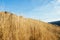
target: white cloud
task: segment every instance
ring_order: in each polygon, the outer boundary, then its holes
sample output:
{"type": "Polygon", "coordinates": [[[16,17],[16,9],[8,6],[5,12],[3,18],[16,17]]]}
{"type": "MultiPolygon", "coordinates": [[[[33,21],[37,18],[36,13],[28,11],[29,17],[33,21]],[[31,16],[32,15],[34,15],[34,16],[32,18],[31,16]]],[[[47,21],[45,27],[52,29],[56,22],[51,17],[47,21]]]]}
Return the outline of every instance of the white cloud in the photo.
{"type": "Polygon", "coordinates": [[[48,22],[49,21],[53,21],[60,20],[60,0],[56,0],[52,1],[46,5],[40,7],[40,6],[34,9],[33,9],[31,13],[37,13],[36,16],[37,14],[38,18],[44,21],[48,22]],[[39,15],[38,16],[38,14],[39,14],[39,15]],[[39,16],[40,16],[40,17],[39,18],[39,16]]]}
{"type": "Polygon", "coordinates": [[[60,2],[60,0],[57,0],[57,2],[60,2]]]}
{"type": "Polygon", "coordinates": [[[60,18],[49,18],[51,19],[42,20],[45,22],[57,21],[59,21],[60,19],[60,18]]]}

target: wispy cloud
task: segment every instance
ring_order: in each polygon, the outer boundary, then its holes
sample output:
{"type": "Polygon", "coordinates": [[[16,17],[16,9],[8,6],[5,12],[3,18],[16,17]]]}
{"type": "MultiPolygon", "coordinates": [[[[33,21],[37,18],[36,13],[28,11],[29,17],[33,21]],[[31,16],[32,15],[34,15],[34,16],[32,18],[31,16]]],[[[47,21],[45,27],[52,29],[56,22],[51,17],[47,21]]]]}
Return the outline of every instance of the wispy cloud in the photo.
{"type": "Polygon", "coordinates": [[[4,10],[2,11],[6,10],[11,12],[15,12],[16,14],[21,15],[32,18],[41,20],[49,22],[47,21],[51,21],[60,20],[60,0],[12,0],[14,1],[10,0],[6,0],[8,1],[3,0],[3,1],[0,0],[0,10],[4,10]]]}
{"type": "Polygon", "coordinates": [[[0,6],[0,11],[4,10],[5,7],[1,5],[0,6]]]}
{"type": "Polygon", "coordinates": [[[0,11],[4,11],[5,7],[4,1],[2,0],[0,0],[0,11]]]}
{"type": "Polygon", "coordinates": [[[32,16],[35,16],[35,18],[41,19],[41,20],[49,22],[47,21],[51,21],[60,20],[60,0],[54,0],[50,2],[45,5],[36,7],[36,8],[31,11],[30,13],[35,14],[32,16]]]}

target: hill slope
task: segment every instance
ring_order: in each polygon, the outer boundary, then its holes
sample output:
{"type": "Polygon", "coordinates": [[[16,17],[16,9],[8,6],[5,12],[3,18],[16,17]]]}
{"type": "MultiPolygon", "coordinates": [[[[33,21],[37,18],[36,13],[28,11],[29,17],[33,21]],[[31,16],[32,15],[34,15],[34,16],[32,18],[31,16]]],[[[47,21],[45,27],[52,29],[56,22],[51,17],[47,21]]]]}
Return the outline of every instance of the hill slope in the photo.
{"type": "Polygon", "coordinates": [[[60,40],[60,27],[55,27],[57,26],[46,23],[36,20],[24,18],[20,16],[17,16],[13,14],[6,12],[0,12],[0,40],[60,40]]]}
{"type": "Polygon", "coordinates": [[[48,22],[51,24],[52,24],[60,26],[60,21],[56,21],[52,22],[48,22]]]}

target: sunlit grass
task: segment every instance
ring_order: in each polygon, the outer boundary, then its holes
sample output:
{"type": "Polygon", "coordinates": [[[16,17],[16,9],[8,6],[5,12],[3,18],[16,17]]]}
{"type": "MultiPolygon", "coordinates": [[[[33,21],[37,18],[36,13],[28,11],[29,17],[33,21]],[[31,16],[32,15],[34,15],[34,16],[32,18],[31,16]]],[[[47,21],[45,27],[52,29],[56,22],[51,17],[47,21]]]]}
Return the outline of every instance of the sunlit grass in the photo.
{"type": "Polygon", "coordinates": [[[6,12],[6,13],[4,12],[0,12],[0,40],[60,40],[60,27],[56,26],[51,24],[45,23],[41,21],[30,19],[25,18],[11,14],[6,12]]]}

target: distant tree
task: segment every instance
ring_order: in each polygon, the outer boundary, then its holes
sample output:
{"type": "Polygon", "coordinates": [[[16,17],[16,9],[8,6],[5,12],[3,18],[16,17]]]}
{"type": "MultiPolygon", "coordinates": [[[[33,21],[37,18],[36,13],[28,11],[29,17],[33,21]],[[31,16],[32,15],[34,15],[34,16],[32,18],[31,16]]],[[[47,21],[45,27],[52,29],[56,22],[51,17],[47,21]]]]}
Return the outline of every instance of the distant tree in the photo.
{"type": "Polygon", "coordinates": [[[7,11],[4,12],[7,13],[7,11]]]}

